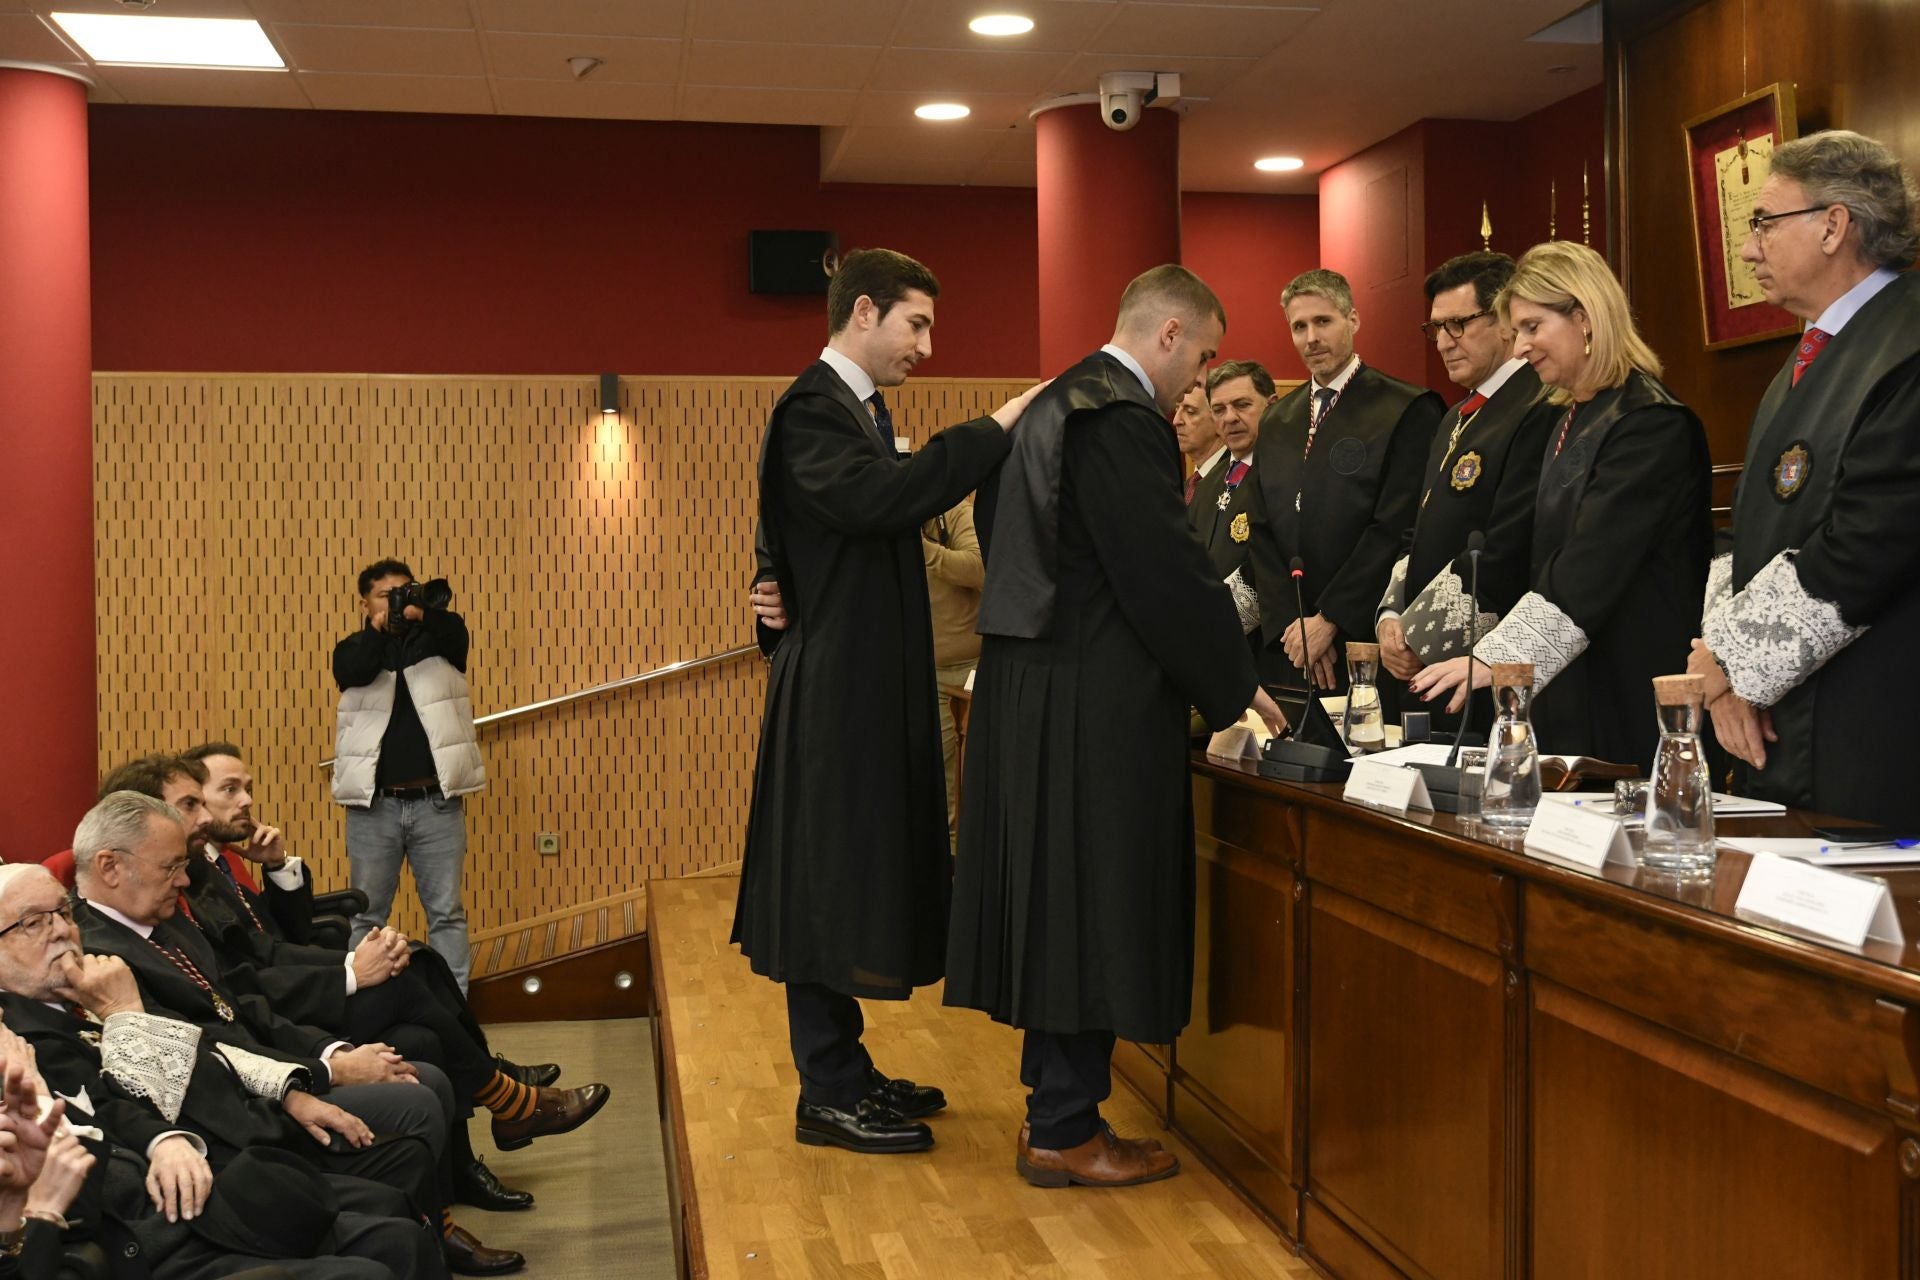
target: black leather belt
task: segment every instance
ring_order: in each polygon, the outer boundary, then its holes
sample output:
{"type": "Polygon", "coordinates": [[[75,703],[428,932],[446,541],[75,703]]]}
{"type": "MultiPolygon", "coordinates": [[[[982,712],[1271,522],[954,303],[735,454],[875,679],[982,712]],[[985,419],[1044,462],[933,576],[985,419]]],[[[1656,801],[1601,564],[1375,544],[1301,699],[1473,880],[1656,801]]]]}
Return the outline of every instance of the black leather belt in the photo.
{"type": "Polygon", "coordinates": [[[442,795],[442,788],[435,783],[422,786],[378,787],[376,795],[405,800],[422,800],[442,795]]]}

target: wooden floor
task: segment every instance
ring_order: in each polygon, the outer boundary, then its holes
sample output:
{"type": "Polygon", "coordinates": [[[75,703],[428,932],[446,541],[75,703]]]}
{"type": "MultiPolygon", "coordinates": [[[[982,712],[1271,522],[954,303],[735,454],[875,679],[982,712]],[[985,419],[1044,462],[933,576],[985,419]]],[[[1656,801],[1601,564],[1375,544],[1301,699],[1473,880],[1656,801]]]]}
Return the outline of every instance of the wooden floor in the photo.
{"type": "Polygon", "coordinates": [[[907,1002],[866,1002],[867,1044],[883,1071],[943,1086],[952,1104],[932,1121],[938,1145],[928,1154],[878,1157],[800,1146],[792,1135],[797,1083],[788,1053],[781,988],[757,977],[728,941],[737,879],[716,877],[651,882],[655,952],[686,1121],[685,1137],[707,1267],[716,1278],[753,1277],[1096,1277],[1117,1280],[1169,1280],[1173,1277],[1307,1277],[1313,1272],[1178,1141],[1158,1131],[1137,1098],[1120,1085],[1105,1114],[1123,1136],[1153,1132],[1183,1157],[1183,1173],[1165,1182],[1117,1190],[1032,1188],[1014,1172],[1014,1143],[1025,1100],[1017,1078],[1018,1034],[975,1012],[943,1008],[936,987],[907,1002]]]}

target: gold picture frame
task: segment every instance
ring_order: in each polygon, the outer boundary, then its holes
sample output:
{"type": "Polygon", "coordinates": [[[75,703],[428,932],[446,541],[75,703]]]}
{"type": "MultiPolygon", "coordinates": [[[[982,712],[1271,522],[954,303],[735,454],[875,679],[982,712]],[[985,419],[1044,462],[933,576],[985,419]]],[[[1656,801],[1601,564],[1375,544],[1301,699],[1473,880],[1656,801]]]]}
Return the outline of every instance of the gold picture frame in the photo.
{"type": "Polygon", "coordinates": [[[1686,121],[1682,126],[1688,169],[1688,187],[1705,349],[1713,351],[1799,333],[1799,320],[1765,301],[1737,254],[1746,237],[1744,215],[1765,176],[1765,162],[1774,147],[1798,137],[1793,84],[1775,83],[1686,121]]]}

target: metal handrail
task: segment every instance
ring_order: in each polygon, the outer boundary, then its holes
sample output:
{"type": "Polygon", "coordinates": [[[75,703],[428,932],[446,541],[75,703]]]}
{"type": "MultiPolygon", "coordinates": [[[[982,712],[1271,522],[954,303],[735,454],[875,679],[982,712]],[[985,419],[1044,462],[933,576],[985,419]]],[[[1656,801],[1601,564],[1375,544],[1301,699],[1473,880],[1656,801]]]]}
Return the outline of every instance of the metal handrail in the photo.
{"type": "MultiPolygon", "coordinates": [[[[693,659],[684,660],[642,673],[606,682],[576,691],[475,718],[476,729],[618,690],[760,652],[758,645],[747,645],[693,659]]],[[[336,758],[329,758],[319,763],[321,769],[331,768],[336,758]]]]}

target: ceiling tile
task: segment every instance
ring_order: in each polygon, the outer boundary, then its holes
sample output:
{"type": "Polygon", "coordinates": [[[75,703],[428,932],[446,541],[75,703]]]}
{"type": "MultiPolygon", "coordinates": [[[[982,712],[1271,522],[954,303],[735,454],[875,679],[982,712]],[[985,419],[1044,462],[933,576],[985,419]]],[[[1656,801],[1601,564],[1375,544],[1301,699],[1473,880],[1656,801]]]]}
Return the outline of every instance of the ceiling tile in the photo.
{"type": "Polygon", "coordinates": [[[1090,52],[1141,54],[1262,57],[1311,22],[1318,15],[1315,10],[1277,9],[1174,3],[1129,3],[1087,46],[1090,52]]]}
{"type": "Polygon", "coordinates": [[[470,29],[474,23],[467,0],[407,0],[402,4],[389,0],[248,0],[252,13],[264,22],[282,22],[319,25],[470,29]]]}
{"type": "Polygon", "coordinates": [[[495,80],[493,86],[498,112],[506,115],[672,120],[677,114],[677,88],[671,84],[635,84],[596,80],[578,83],[543,80],[495,80]]]}
{"type": "Polygon", "coordinates": [[[285,72],[136,67],[110,67],[97,70],[102,82],[110,85],[128,102],[151,105],[184,105],[257,108],[304,109],[311,105],[292,74],[285,72]]]}
{"type": "Polygon", "coordinates": [[[1049,87],[1051,94],[1091,92],[1097,89],[1100,76],[1107,71],[1144,70],[1181,73],[1181,94],[1183,98],[1210,98],[1216,96],[1237,78],[1257,65],[1257,60],[1250,58],[1212,58],[1187,55],[1147,55],[1102,53],[1076,56],[1049,87]]]}
{"type": "Polygon", "coordinates": [[[703,41],[692,41],[684,77],[688,84],[813,89],[856,90],[863,86],[880,51],[874,47],[822,46],[797,46],[789,44],[703,41]]]}
{"type": "Polygon", "coordinates": [[[480,21],[487,30],[560,34],[597,34],[637,37],[682,37],[685,33],[689,0],[479,0],[480,21]]]}
{"type": "Polygon", "coordinates": [[[972,4],[958,5],[952,0],[909,0],[890,41],[896,46],[916,48],[1071,52],[1083,47],[1088,39],[1120,10],[1119,0],[1006,0],[975,0],[972,4]],[[971,32],[966,25],[975,15],[1003,11],[1014,12],[1035,20],[1034,30],[1019,37],[982,37],[971,32]]]}
{"type": "Polygon", "coordinates": [[[670,83],[678,79],[685,41],[606,36],[551,35],[489,32],[482,35],[493,77],[510,79],[574,81],[567,59],[581,54],[602,58],[603,62],[584,83],[670,83]]]}
{"type": "Polygon", "coordinates": [[[272,30],[282,50],[299,70],[434,77],[481,76],[485,70],[477,34],[473,31],[278,24],[272,30]]]}
{"type": "Polygon", "coordinates": [[[886,43],[905,0],[692,0],[691,35],[697,39],[780,41],[811,45],[837,44],[878,45],[886,43]]]}
{"type": "Polygon", "coordinates": [[[0,59],[54,63],[73,63],[83,60],[77,50],[70,47],[38,18],[30,14],[0,14],[0,59]]]}
{"type": "Polygon", "coordinates": [[[923,93],[868,92],[861,94],[852,122],[855,126],[869,126],[941,129],[950,128],[1000,130],[1025,125],[1034,99],[1027,95],[1000,95],[973,93],[954,95],[952,99],[970,107],[972,114],[958,122],[920,122],[913,116],[914,108],[933,99],[934,95],[923,93]]]}
{"type": "Polygon", "coordinates": [[[476,77],[392,76],[301,71],[298,75],[300,85],[316,108],[334,110],[388,111],[489,114],[495,110],[486,80],[476,77]]]}
{"type": "MultiPolygon", "coordinates": [[[[246,0],[191,0],[190,4],[176,3],[168,7],[175,16],[187,16],[217,18],[251,18],[255,17],[246,0]],[[179,12],[184,8],[191,8],[191,13],[179,12]]],[[[42,13],[61,11],[123,15],[128,12],[127,7],[118,0],[32,0],[19,7],[42,13]]]]}
{"type": "Polygon", "coordinates": [[[889,49],[882,56],[867,87],[873,90],[918,93],[944,97],[971,92],[1040,95],[1072,59],[1070,54],[1014,51],[987,52],[889,49]]]}
{"type": "Polygon", "coordinates": [[[785,89],[761,89],[703,86],[686,86],[680,110],[682,119],[724,122],[813,125],[838,125],[846,123],[852,112],[856,94],[850,91],[828,91],[785,89]]]}

